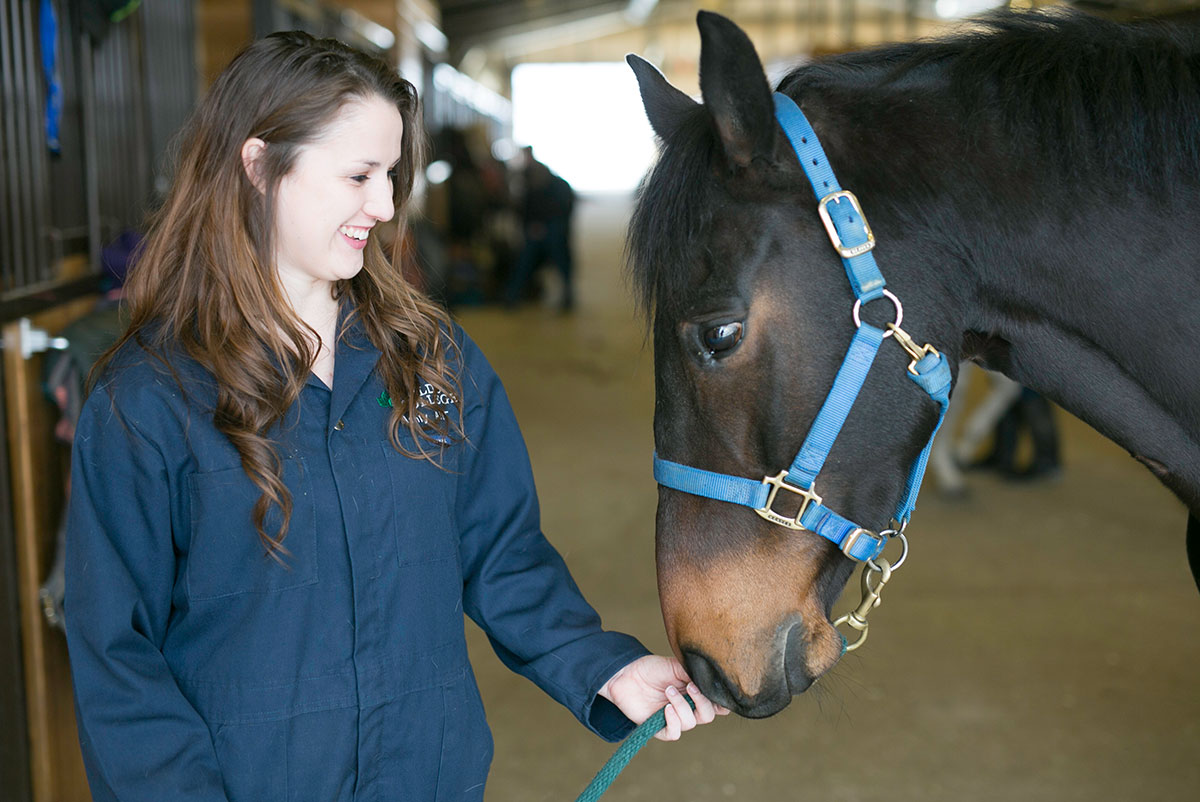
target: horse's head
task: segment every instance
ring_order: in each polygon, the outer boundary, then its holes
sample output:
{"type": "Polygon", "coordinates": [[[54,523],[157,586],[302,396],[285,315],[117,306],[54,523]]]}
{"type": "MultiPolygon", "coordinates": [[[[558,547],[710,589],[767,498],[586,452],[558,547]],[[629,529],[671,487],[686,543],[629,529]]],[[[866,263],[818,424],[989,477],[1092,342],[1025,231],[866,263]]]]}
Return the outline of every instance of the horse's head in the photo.
{"type": "MultiPolygon", "coordinates": [[[[661,158],[644,185],[630,229],[629,255],[634,276],[653,318],[656,381],[655,442],[660,458],[736,477],[772,477],[793,463],[856,333],[850,314],[856,297],[818,216],[812,189],[774,115],[772,95],[755,49],[740,29],[719,15],[700,12],[702,105],[673,87],[649,64],[631,55],[649,120],[662,141],[661,158]]],[[[836,545],[809,531],[780,527],[745,507],[662,486],[657,515],[657,559],[661,602],[670,643],[706,695],[745,716],[760,717],[776,713],[839,660],[846,642],[830,621],[830,609],[856,565],[836,545]]],[[[904,377],[909,357],[887,340],[815,483],[826,506],[876,532],[888,525],[914,461],[935,428],[937,405],[904,377]]],[[[921,263],[915,244],[892,241],[879,262],[896,292],[926,306],[928,291],[906,282],[897,262],[921,263]]],[[[863,318],[891,322],[894,309],[885,299],[865,305],[863,318]]],[[[774,508],[783,515],[795,515],[800,502],[782,492],[774,508]]],[[[820,135],[845,150],[853,132],[829,132],[820,135]]],[[[914,330],[928,337],[932,319],[917,310],[914,330]]]]}

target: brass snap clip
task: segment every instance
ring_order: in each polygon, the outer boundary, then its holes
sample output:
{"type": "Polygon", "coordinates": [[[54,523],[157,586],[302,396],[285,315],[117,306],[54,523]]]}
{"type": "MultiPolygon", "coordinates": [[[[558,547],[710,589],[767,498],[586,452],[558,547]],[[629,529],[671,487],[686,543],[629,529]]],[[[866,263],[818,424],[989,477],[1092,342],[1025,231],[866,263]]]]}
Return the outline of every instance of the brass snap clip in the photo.
{"type": "Polygon", "coordinates": [[[854,642],[847,642],[846,652],[855,650],[865,642],[868,636],[869,628],[867,617],[871,610],[879,606],[882,589],[892,576],[892,566],[887,559],[879,557],[864,566],[861,577],[862,599],[858,607],[834,621],[833,625],[836,629],[844,624],[860,633],[854,642]],[[878,581],[873,586],[871,579],[873,574],[878,574],[878,581]]]}
{"type": "Polygon", "coordinates": [[[897,342],[914,359],[908,366],[908,371],[914,375],[919,375],[916,369],[917,363],[927,355],[939,356],[939,352],[930,344],[919,345],[903,330],[899,327],[898,323],[889,323],[886,327],[889,333],[894,335],[897,342]]]}

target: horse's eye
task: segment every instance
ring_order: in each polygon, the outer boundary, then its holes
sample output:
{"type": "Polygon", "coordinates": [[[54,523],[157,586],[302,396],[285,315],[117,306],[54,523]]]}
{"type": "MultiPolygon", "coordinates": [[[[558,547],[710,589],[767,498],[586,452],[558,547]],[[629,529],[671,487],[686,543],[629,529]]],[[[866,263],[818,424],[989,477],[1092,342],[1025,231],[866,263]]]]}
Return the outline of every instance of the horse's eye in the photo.
{"type": "Polygon", "coordinates": [[[732,322],[708,328],[703,334],[703,343],[712,355],[719,356],[737,346],[743,336],[743,324],[739,322],[732,322]]]}

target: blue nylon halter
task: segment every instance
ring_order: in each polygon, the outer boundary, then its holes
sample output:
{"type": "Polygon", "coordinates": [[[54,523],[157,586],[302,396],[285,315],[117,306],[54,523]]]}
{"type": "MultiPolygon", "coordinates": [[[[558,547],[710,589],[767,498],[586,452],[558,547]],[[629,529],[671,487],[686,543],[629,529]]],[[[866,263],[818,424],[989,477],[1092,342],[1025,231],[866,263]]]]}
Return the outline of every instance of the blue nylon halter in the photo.
{"type": "Polygon", "coordinates": [[[934,439],[948,408],[951,377],[947,358],[928,345],[918,346],[898,327],[903,314],[898,300],[885,290],[885,282],[871,253],[875,240],[854,194],[841,190],[813,128],[794,101],[782,94],[774,93],[775,115],[796,153],[818,199],[818,211],[843,264],[857,300],[854,317],[858,328],[831,388],[797,456],[787,470],[759,481],[708,471],[654,457],[654,477],[659,484],[683,492],[754,508],[763,517],[787,528],[808,530],[831,541],[853,560],[872,560],[884,550],[891,532],[903,531],[914,509],[934,439]],[[931,438],[912,465],[891,529],[876,533],[859,526],[824,506],[813,485],[859,393],[884,338],[893,335],[913,358],[907,375],[939,405],[939,416],[931,438]],[[887,332],[865,323],[858,324],[858,306],[885,296],[896,304],[897,319],[887,332]],[[777,514],[771,507],[780,490],[803,497],[800,512],[794,516],[777,514]]]}

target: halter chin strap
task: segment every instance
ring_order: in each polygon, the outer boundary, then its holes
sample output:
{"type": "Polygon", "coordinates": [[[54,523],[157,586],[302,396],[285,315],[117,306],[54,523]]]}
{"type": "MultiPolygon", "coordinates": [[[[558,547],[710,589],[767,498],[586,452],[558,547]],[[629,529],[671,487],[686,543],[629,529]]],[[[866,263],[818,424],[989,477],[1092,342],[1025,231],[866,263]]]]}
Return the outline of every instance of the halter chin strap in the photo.
{"type": "Polygon", "coordinates": [[[778,92],[774,96],[776,117],[796,152],[818,200],[818,213],[842,261],[856,297],[852,315],[858,328],[832,386],[800,450],[788,469],[758,481],[682,465],[654,456],[654,477],[659,484],[679,491],[754,508],[760,516],[786,528],[811,531],[835,543],[849,558],[862,562],[879,557],[891,535],[904,529],[913,511],[934,438],[943,421],[949,401],[951,377],[947,359],[930,345],[919,346],[900,327],[904,314],[899,300],[885,289],[885,282],[871,252],[876,242],[856,197],[839,186],[813,128],[794,101],[778,92]],[[939,416],[932,436],[911,467],[904,494],[893,518],[892,529],[876,532],[863,528],[824,506],[814,483],[859,393],[884,339],[892,336],[911,357],[907,375],[939,405],[939,416]],[[886,296],[895,306],[897,319],[883,330],[859,321],[860,305],[886,296]],[[782,515],[772,508],[781,491],[799,497],[800,509],[793,515],[782,515]]]}

